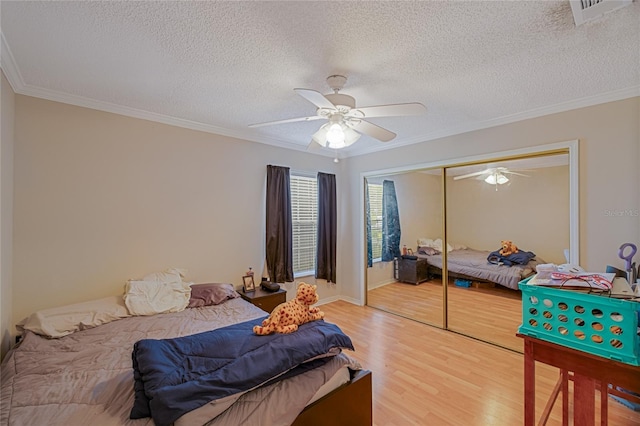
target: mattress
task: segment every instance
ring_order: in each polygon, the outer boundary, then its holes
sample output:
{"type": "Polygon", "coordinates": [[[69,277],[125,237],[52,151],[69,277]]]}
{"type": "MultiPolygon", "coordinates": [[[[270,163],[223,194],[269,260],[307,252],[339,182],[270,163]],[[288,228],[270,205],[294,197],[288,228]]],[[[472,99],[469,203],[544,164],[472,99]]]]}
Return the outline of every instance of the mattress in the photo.
{"type": "MultiPolygon", "coordinates": [[[[486,260],[491,252],[471,249],[458,249],[447,253],[447,263],[448,271],[491,282],[496,283],[514,290],[518,290],[518,283],[523,279],[535,273],[535,268],[537,264],[546,263],[539,259],[533,259],[525,265],[515,265],[511,266],[491,264],[486,260]]],[[[442,270],[442,254],[432,255],[417,254],[418,257],[426,259],[429,265],[442,270]]]]}
{"type": "MultiPolygon", "coordinates": [[[[260,390],[241,395],[236,395],[213,402],[184,415],[175,422],[175,426],[214,425],[242,424],[248,421],[252,422],[247,424],[258,424],[257,420],[263,421],[259,424],[279,424],[286,425],[292,423],[296,416],[286,415],[287,421],[281,418],[275,423],[265,422],[266,416],[253,416],[255,420],[244,420],[238,416],[238,407],[245,406],[249,407],[253,405],[250,401],[259,401],[263,398],[268,401],[278,398],[277,405],[282,406],[282,400],[300,394],[309,395],[309,384],[301,380],[289,380],[279,386],[272,385],[260,390]]],[[[346,383],[350,382],[350,367],[343,363],[342,357],[347,357],[342,353],[327,364],[316,370],[314,374],[314,388],[320,381],[325,381],[315,392],[304,406],[309,405],[346,383]]]]}
{"type": "MultiPolygon", "coordinates": [[[[77,332],[59,339],[47,339],[30,332],[26,333],[21,343],[8,354],[2,365],[2,380],[0,425],[44,424],[55,425],[94,424],[98,425],[154,425],[150,418],[131,420],[129,416],[134,399],[132,360],[131,356],[133,344],[143,338],[161,339],[184,336],[262,317],[265,312],[240,298],[235,298],[218,305],[186,310],[176,313],[126,318],[90,329],[77,332]]],[[[185,415],[176,424],[199,424],[220,425],[249,423],[254,424],[290,424],[331,378],[344,368],[359,369],[359,363],[341,353],[324,365],[300,375],[265,386],[204,407],[208,408],[190,419],[185,415]]]]}

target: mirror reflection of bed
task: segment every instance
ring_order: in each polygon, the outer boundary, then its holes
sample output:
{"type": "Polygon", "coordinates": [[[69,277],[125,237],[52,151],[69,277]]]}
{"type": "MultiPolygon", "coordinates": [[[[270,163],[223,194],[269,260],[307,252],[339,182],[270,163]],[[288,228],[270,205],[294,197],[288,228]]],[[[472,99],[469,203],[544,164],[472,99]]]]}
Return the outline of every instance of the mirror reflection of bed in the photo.
{"type": "MultiPolygon", "coordinates": [[[[534,272],[537,263],[565,263],[564,250],[569,247],[569,176],[568,153],[547,156],[446,168],[447,267],[449,274],[446,328],[467,335],[517,351],[522,351],[522,342],[514,335],[521,321],[521,295],[516,283],[534,272]],[[520,255],[530,252],[536,257],[524,256],[511,266],[500,265],[505,258],[492,258],[493,264],[488,261],[489,254],[501,250],[501,240],[511,240],[518,248],[520,255]],[[495,179],[496,170],[505,178],[495,179]],[[493,170],[494,176],[488,179],[489,173],[480,173],[493,170]]],[[[367,178],[370,185],[385,180],[394,180],[401,226],[401,246],[411,250],[410,255],[393,262],[375,262],[367,271],[367,305],[439,327],[444,327],[442,280],[442,168],[367,178]],[[424,275],[425,263],[428,264],[428,274],[424,275]]],[[[370,197],[371,206],[377,201],[370,197]]]]}

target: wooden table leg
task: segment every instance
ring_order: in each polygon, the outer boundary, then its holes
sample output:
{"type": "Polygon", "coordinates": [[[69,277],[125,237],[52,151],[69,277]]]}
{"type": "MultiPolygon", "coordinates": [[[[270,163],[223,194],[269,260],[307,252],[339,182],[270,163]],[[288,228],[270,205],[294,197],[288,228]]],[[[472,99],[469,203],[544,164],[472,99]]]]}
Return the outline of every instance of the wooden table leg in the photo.
{"type": "Polygon", "coordinates": [[[525,340],[524,357],[524,407],[525,411],[524,416],[524,422],[525,426],[534,426],[535,422],[535,363],[533,349],[533,343],[529,341],[525,340]]]}
{"type": "Polygon", "coordinates": [[[590,426],[595,424],[595,381],[589,377],[574,373],[573,381],[574,383],[574,426],[590,426]]]}
{"type": "Polygon", "coordinates": [[[563,370],[561,370],[559,375],[558,380],[549,398],[538,423],[538,426],[544,426],[547,422],[556,400],[559,392],[561,391],[564,378],[563,375],[563,370]]]}
{"type": "Polygon", "coordinates": [[[561,391],[562,393],[562,426],[568,426],[569,422],[568,408],[569,400],[569,388],[568,384],[569,380],[568,371],[563,369],[562,368],[560,373],[562,378],[562,387],[561,391]]]}
{"type": "MultiPolygon", "coordinates": [[[[536,423],[535,414],[535,363],[540,362],[560,369],[562,380],[560,385],[563,396],[563,425],[567,425],[569,421],[569,388],[568,381],[573,380],[573,410],[574,426],[595,425],[596,389],[600,392],[600,426],[608,425],[608,394],[619,396],[640,404],[640,381],[640,369],[635,366],[601,357],[525,335],[519,334],[524,340],[524,422],[526,426],[532,426],[536,423]],[[618,388],[630,391],[630,393],[619,391],[618,388]]],[[[558,391],[554,388],[554,395],[558,391]]]]}
{"type": "Polygon", "coordinates": [[[601,426],[608,426],[608,385],[605,381],[601,381],[600,384],[601,408],[601,426]]]}

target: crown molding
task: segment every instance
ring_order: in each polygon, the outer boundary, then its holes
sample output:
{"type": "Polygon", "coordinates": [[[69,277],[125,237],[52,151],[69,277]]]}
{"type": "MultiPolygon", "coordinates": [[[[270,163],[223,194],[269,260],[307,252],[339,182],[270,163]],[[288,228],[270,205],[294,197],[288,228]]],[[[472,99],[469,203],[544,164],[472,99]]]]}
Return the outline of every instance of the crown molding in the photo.
{"type": "Polygon", "coordinates": [[[17,94],[24,88],[25,84],[18,70],[14,56],[6,41],[4,34],[0,30],[0,66],[13,90],[17,94]]]}
{"type": "Polygon", "coordinates": [[[234,138],[276,146],[287,149],[291,149],[305,151],[307,148],[293,143],[271,138],[259,137],[245,133],[195,121],[180,118],[156,113],[84,97],[55,91],[27,85],[23,85],[21,90],[14,90],[20,94],[92,109],[121,115],[175,126],[234,138]]]}
{"type": "Polygon", "coordinates": [[[180,127],[248,141],[266,144],[286,149],[294,150],[327,157],[334,157],[334,153],[316,150],[312,152],[308,151],[308,147],[277,139],[271,138],[259,137],[248,132],[235,131],[220,127],[185,119],[165,115],[84,97],[33,86],[26,84],[19,71],[14,57],[3,34],[0,30],[1,53],[0,58],[0,67],[4,72],[14,92],[19,94],[92,109],[121,115],[180,127]]]}
{"type": "MultiPolygon", "coordinates": [[[[15,93],[131,117],[234,138],[308,153],[328,157],[336,157],[336,153],[330,150],[309,150],[308,146],[272,138],[259,137],[248,131],[236,131],[208,124],[146,111],[111,103],[55,91],[26,84],[21,76],[14,57],[3,34],[0,30],[1,47],[0,56],[0,65],[15,93]]],[[[640,96],[640,85],[577,99],[488,120],[469,123],[416,137],[404,139],[378,146],[368,147],[363,144],[350,147],[337,153],[337,158],[342,159],[411,145],[469,132],[566,111],[629,98],[640,96]]]]}
{"type": "Polygon", "coordinates": [[[585,97],[548,106],[533,109],[519,113],[504,116],[493,119],[469,123],[440,131],[430,133],[418,138],[407,139],[393,143],[393,142],[380,146],[359,149],[358,146],[348,152],[350,157],[362,155],[434,140],[442,138],[512,123],[525,120],[586,107],[617,101],[640,96],[640,85],[627,88],[620,89],[596,95],[585,97]]]}

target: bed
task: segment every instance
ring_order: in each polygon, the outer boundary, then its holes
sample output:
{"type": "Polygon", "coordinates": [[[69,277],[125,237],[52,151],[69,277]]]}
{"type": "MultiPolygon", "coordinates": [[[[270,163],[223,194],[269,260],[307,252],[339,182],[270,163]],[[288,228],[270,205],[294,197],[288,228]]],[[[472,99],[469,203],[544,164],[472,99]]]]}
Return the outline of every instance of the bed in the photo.
{"type": "MultiPolygon", "coordinates": [[[[293,425],[336,424],[346,421],[354,425],[372,425],[371,373],[362,369],[358,362],[339,350],[323,355],[321,363],[305,363],[301,373],[275,381],[266,380],[258,386],[211,401],[182,415],[173,422],[164,417],[130,419],[133,405],[138,403],[138,381],[134,393],[134,372],[132,354],[134,346],[146,341],[173,342],[182,339],[200,340],[205,336],[253,323],[258,324],[268,313],[238,297],[232,297],[218,304],[185,309],[179,312],[140,316],[123,315],[91,328],[78,327],[77,331],[58,338],[46,338],[26,329],[20,343],[9,352],[2,364],[1,425],[87,425],[149,425],[169,423],[177,425],[228,425],[232,424],[293,425]]],[[[228,375],[259,368],[260,360],[254,359],[249,367],[226,371],[228,375]]],[[[314,326],[324,326],[325,321],[313,321],[314,326]]],[[[265,359],[263,364],[268,365],[271,360],[265,359]]]]}
{"type": "MultiPolygon", "coordinates": [[[[449,277],[477,281],[494,283],[511,289],[518,290],[518,283],[525,278],[536,273],[536,265],[546,263],[536,258],[530,261],[525,265],[515,265],[509,266],[490,263],[487,260],[491,252],[472,249],[470,248],[460,248],[451,250],[447,254],[447,264],[449,277]]],[[[419,247],[415,255],[420,259],[425,259],[429,265],[428,269],[430,275],[442,275],[442,253],[426,254],[428,252],[419,247]]]]}

